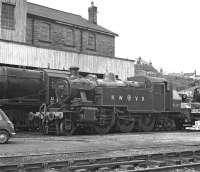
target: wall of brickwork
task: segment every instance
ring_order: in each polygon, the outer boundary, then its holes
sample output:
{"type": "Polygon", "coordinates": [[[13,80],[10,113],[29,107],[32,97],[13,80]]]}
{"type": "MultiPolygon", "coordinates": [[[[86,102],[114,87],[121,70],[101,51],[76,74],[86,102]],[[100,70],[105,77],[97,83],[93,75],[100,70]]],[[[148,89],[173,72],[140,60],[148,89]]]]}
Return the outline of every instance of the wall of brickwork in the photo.
{"type": "Polygon", "coordinates": [[[113,57],[115,56],[114,51],[115,53],[114,45],[115,47],[115,40],[114,36],[111,36],[95,32],[89,31],[84,30],[79,28],[56,23],[49,20],[44,19],[34,18],[29,16],[27,19],[27,27],[26,42],[33,45],[60,50],[68,51],[72,51],[80,53],[84,53],[89,54],[107,56],[113,57]],[[90,42],[94,39],[94,43],[90,42]],[[90,41],[89,39],[90,36],[90,41]]]}
{"type": "Polygon", "coordinates": [[[82,38],[83,42],[82,40],[82,46],[83,52],[90,54],[92,54],[108,56],[114,57],[115,55],[115,43],[114,39],[115,40],[114,36],[110,36],[102,34],[96,33],[95,34],[96,42],[95,49],[90,49],[88,46],[88,36],[89,32],[87,31],[83,31],[82,38]]]}

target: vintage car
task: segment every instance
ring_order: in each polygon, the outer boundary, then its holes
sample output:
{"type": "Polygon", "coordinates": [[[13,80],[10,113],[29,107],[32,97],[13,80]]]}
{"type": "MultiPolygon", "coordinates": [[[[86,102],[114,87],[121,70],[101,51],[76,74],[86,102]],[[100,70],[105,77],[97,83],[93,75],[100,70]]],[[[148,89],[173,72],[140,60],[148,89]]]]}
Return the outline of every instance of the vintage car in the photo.
{"type": "Polygon", "coordinates": [[[2,144],[7,143],[10,137],[15,135],[16,134],[14,129],[14,125],[13,124],[2,110],[0,108],[0,144],[2,144]]]}

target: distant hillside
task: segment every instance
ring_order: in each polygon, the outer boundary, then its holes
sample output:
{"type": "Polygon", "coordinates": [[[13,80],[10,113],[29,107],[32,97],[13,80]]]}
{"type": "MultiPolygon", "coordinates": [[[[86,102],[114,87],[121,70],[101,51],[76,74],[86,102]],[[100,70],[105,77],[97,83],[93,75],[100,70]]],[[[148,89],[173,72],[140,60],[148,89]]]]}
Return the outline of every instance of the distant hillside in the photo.
{"type": "Polygon", "coordinates": [[[177,76],[165,75],[163,77],[172,83],[174,88],[179,91],[182,90],[183,90],[196,85],[199,85],[199,81],[195,81],[194,79],[190,78],[186,78],[177,76]]]}

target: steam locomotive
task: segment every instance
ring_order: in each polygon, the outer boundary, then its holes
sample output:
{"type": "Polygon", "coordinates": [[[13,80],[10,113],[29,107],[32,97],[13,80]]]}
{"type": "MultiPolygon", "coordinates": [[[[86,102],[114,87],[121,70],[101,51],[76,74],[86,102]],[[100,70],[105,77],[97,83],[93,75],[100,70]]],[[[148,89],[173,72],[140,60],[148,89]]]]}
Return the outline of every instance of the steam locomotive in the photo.
{"type": "Polygon", "coordinates": [[[7,114],[15,124],[19,126],[33,124],[32,119],[37,118],[43,132],[47,134],[54,131],[57,135],[73,135],[77,128],[90,128],[98,134],[104,134],[108,133],[112,130],[117,130],[121,132],[130,132],[136,128],[145,131],[153,131],[155,128],[160,129],[171,130],[190,121],[189,115],[181,112],[181,99],[168,81],[162,78],[149,77],[145,76],[139,76],[131,77],[124,81],[118,80],[113,73],[109,73],[105,74],[104,79],[99,79],[94,75],[89,75],[83,78],[79,74],[79,68],[75,67],[70,67],[70,73],[63,71],[55,71],[46,69],[40,70],[31,70],[8,67],[0,67],[0,103],[1,107],[7,114]]]}
{"type": "Polygon", "coordinates": [[[65,71],[61,71],[45,69],[41,70],[33,70],[22,68],[16,67],[0,66],[0,108],[7,114],[11,121],[15,124],[15,128],[22,130],[29,129],[33,127],[38,128],[38,124],[35,125],[35,127],[33,125],[33,120],[34,116],[29,112],[37,112],[39,108],[42,104],[44,102],[49,105],[50,97],[55,97],[52,90],[54,85],[58,79],[68,77],[68,73],[65,71]]]}

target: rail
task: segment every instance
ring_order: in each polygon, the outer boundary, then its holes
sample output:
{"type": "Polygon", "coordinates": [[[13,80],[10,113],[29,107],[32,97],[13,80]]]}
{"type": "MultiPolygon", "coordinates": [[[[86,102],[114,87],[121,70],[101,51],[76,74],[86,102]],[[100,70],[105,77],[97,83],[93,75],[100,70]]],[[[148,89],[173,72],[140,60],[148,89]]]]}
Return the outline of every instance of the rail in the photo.
{"type": "Polygon", "coordinates": [[[113,157],[108,158],[88,159],[79,159],[59,161],[32,163],[11,164],[9,165],[0,165],[0,171],[12,172],[15,171],[15,172],[22,171],[26,172],[40,170],[48,170],[56,172],[63,171],[63,170],[71,172],[80,172],[107,171],[112,171],[141,172],[152,172],[179,169],[185,169],[183,168],[191,169],[200,168],[200,150],[196,151],[173,152],[156,154],[142,155],[133,156],[113,157]]]}

